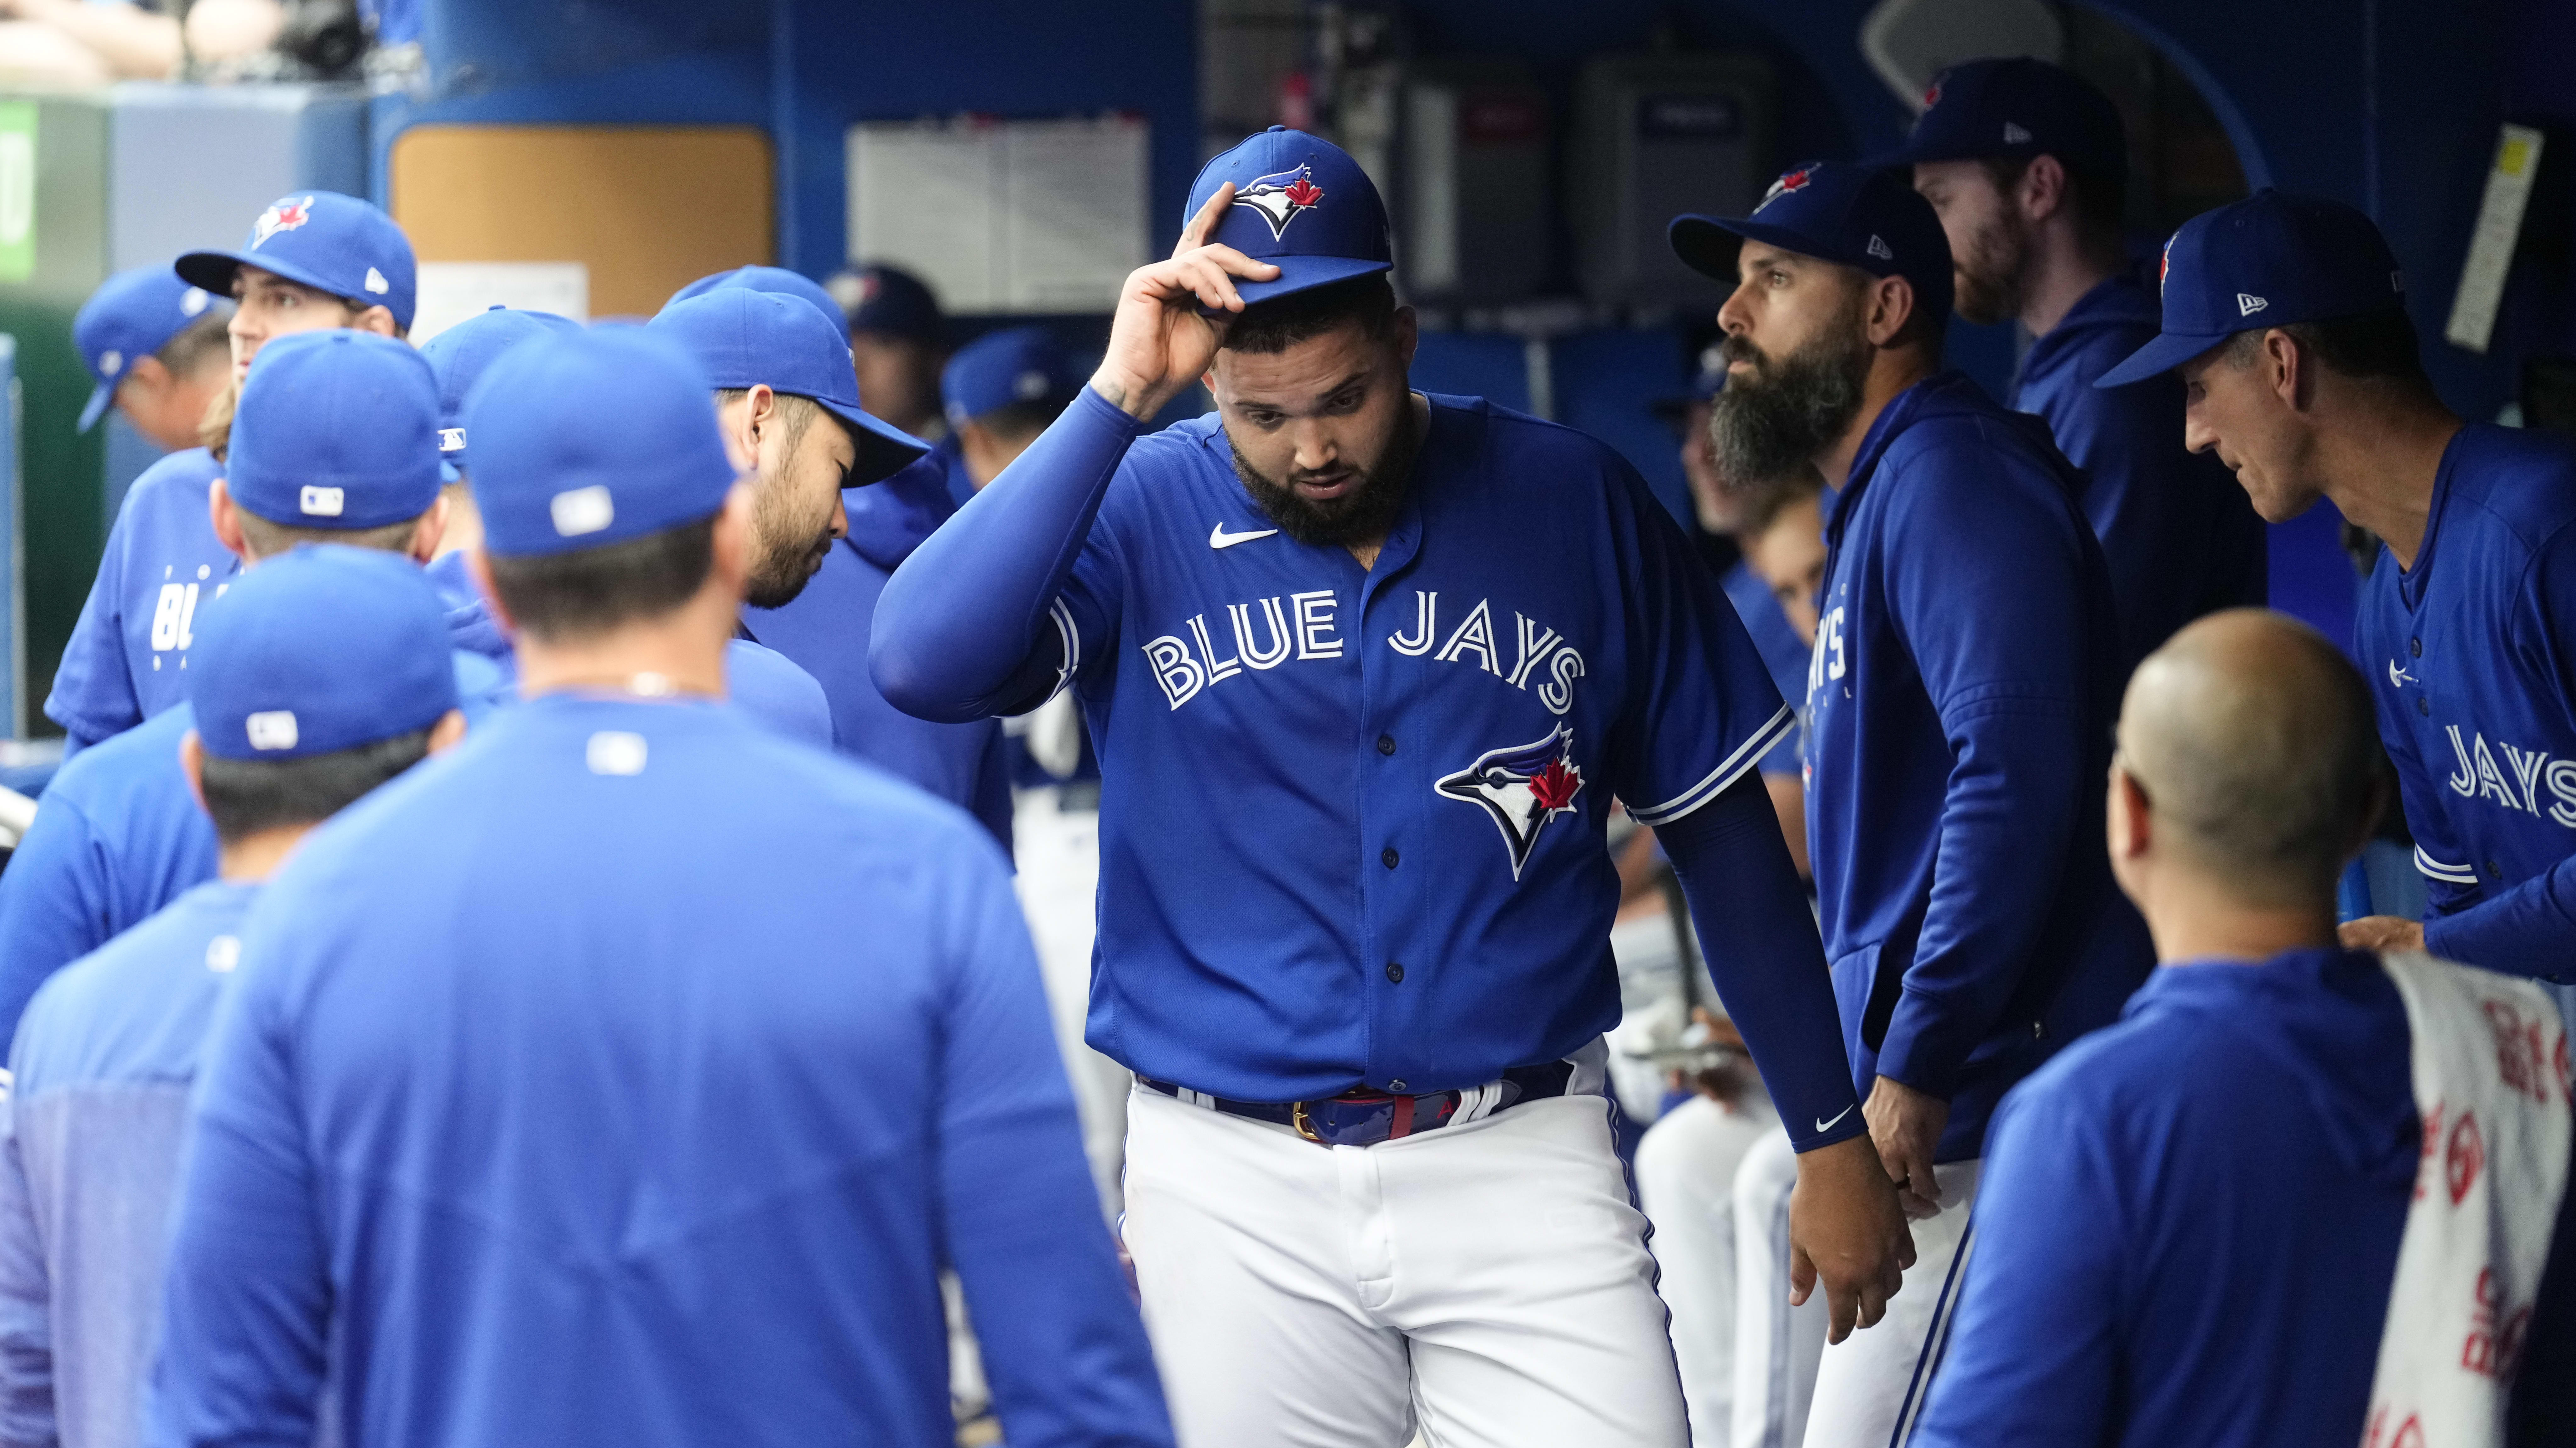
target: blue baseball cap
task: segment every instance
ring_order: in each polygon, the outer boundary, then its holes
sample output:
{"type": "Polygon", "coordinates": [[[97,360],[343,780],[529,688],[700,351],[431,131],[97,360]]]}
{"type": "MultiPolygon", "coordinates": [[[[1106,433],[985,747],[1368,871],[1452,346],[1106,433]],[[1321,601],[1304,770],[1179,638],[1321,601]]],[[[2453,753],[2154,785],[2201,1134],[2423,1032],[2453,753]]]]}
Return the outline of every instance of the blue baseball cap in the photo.
{"type": "Polygon", "coordinates": [[[555,314],[531,310],[518,310],[497,306],[442,331],[419,349],[429,364],[437,382],[439,408],[437,446],[441,461],[452,468],[466,466],[468,441],[463,416],[466,399],[485,369],[510,348],[536,338],[581,330],[579,323],[555,314]]]}
{"type": "Polygon", "coordinates": [[[2198,357],[2242,331],[2404,309],[2403,276],[2382,235],[2366,215],[2337,201],[2284,194],[2266,187],[2250,197],[2192,218],[2165,245],[2158,275],[2163,317],[2161,334],[2096,380],[2096,388],[2138,382],[2198,357]]]}
{"type": "Polygon", "coordinates": [[[799,297],[809,302],[839,331],[847,331],[846,314],[825,286],[801,274],[784,268],[761,265],[748,265],[697,279],[676,291],[664,307],[722,288],[736,288],[799,297]]]}
{"type": "Polygon", "coordinates": [[[442,480],[435,442],[439,412],[436,378],[418,351],[401,342],[348,328],[281,336],[260,348],[240,391],[226,460],[225,485],[240,507],[275,524],[302,528],[362,530],[418,518],[435,503],[442,480]]]}
{"type": "Polygon", "coordinates": [[[1087,380],[1077,373],[1069,356],[1046,328],[1031,326],[988,333],[957,352],[944,368],[941,383],[946,416],[953,427],[1015,403],[1070,402],[1087,380]]]}
{"type": "Polygon", "coordinates": [[[464,417],[480,457],[472,479],[490,553],[503,556],[546,555],[600,547],[694,523],[720,511],[737,476],[722,439],[712,395],[716,385],[697,360],[668,336],[630,325],[611,325],[534,341],[512,348],[488,369],[467,400],[464,417]]]}
{"type": "Polygon", "coordinates": [[[422,568],[395,553],[338,545],[304,545],[248,570],[196,616],[189,695],[201,744],[208,755],[233,760],[286,760],[341,752],[429,727],[459,705],[444,610],[422,568]]]}
{"type": "Polygon", "coordinates": [[[1281,275],[1269,281],[1234,280],[1246,306],[1351,278],[1392,269],[1391,233],[1385,208],[1368,174],[1342,148],[1308,133],[1274,125],[1209,161],[1194,181],[1182,219],[1186,225],[1225,182],[1235,183],[1235,196],[1208,239],[1279,267],[1281,275]]]}
{"type": "Polygon", "coordinates": [[[1697,357],[1693,376],[1685,393],[1659,399],[1651,405],[1651,410],[1670,421],[1679,421],[1692,407],[1711,401],[1726,388],[1727,380],[1727,363],[1721,341],[1712,341],[1697,357]]]}
{"type": "Polygon", "coordinates": [[[413,318],[416,298],[416,265],[413,249],[401,229],[384,211],[359,198],[328,191],[308,191],[281,198],[260,214],[241,250],[188,252],[173,265],[180,278],[219,296],[230,296],[237,270],[245,264],[357,303],[386,305],[398,326],[407,330],[413,318]]]}
{"type": "Polygon", "coordinates": [[[764,383],[775,392],[809,397],[845,424],[857,448],[849,486],[871,484],[903,468],[929,451],[928,444],[866,413],[860,406],[851,349],[846,337],[811,306],[786,294],[742,288],[722,288],[670,304],[645,328],[689,351],[719,389],[744,389],[764,383]]]}
{"type": "Polygon", "coordinates": [[[2115,105],[2098,88],[2069,70],[2030,57],[1972,60],[1940,72],[1925,94],[1926,109],[1906,142],[1870,164],[1905,167],[1920,162],[2053,155],[2068,166],[2124,178],[2128,162],[2124,126],[2115,105]]]}
{"type": "Polygon", "coordinates": [[[206,312],[216,299],[209,291],[182,280],[169,267],[145,267],[122,272],[104,281],[76,313],[73,325],[75,345],[97,383],[78,420],[78,431],[88,432],[105,412],[131,364],[158,351],[206,312]]]}
{"type": "Polygon", "coordinates": [[[1903,275],[1910,283],[1919,304],[1938,317],[1950,312],[1953,294],[1952,259],[1946,235],[1930,203],[1886,169],[1849,162],[1810,162],[1781,174],[1748,218],[1683,215],[1672,220],[1668,234],[1675,253],[1691,268],[1716,279],[1735,280],[1736,236],[1855,268],[1880,277],[1903,275]]]}
{"type": "Polygon", "coordinates": [[[834,298],[850,333],[872,332],[913,340],[935,349],[944,345],[946,332],[943,313],[929,287],[908,271],[883,263],[871,263],[835,274],[827,286],[826,295],[834,298]]]}

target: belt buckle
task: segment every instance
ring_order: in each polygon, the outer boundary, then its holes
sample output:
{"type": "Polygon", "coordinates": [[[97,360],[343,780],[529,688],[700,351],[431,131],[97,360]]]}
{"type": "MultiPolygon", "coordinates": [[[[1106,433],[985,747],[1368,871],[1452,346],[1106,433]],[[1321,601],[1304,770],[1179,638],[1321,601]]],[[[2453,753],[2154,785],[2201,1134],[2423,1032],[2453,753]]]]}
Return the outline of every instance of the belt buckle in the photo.
{"type": "Polygon", "coordinates": [[[1307,1103],[1303,1101],[1292,1103],[1292,1125],[1297,1134],[1307,1141],[1319,1145],[1330,1145],[1314,1129],[1310,1123],[1307,1114],[1307,1103]]]}

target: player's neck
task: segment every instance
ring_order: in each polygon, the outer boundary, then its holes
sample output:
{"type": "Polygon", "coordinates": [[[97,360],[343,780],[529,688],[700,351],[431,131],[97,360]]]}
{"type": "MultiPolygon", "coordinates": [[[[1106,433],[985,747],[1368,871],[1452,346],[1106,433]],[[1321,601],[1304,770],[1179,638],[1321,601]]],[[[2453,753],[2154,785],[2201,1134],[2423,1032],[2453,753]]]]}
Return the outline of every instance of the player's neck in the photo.
{"type": "Polygon", "coordinates": [[[573,641],[544,642],[523,631],[516,642],[524,698],[560,692],[634,693],[650,697],[722,697],[726,692],[725,649],[738,624],[739,602],[728,598],[711,584],[671,613],[573,641]]]}
{"type": "Polygon", "coordinates": [[[2331,899],[2290,906],[2247,904],[2221,883],[2170,869],[2136,899],[2150,931],[2160,963],[2225,959],[2259,962],[2291,949],[2331,948],[2337,944],[2337,922],[2331,899]]]}
{"type": "Polygon", "coordinates": [[[2442,458],[2463,422],[2432,396],[2400,393],[2392,397],[2375,388],[2344,396],[2318,431],[2314,468],[2325,481],[2324,491],[2348,520],[2384,540],[2400,569],[2411,569],[2422,547],[2442,458]]]}
{"type": "Polygon", "coordinates": [[[272,828],[220,842],[218,854],[218,878],[229,883],[262,883],[277,871],[314,826],[299,824],[272,828]]]}
{"type": "MultiPolygon", "coordinates": [[[[1414,434],[1414,470],[1419,470],[1420,446],[1427,437],[1430,421],[1430,406],[1426,395],[1415,392],[1409,394],[1414,434]]],[[[1344,545],[1365,572],[1372,571],[1385,542],[1386,533],[1381,531],[1372,537],[1348,542],[1344,545]]],[[[1407,486],[1412,484],[1408,477],[1407,486]]]]}
{"type": "Polygon", "coordinates": [[[2086,294],[2121,271],[2120,257],[2087,250],[2070,219],[2063,225],[2042,224],[2031,237],[2032,252],[2017,319],[2034,338],[2048,335],[2086,294]]]}
{"type": "Polygon", "coordinates": [[[1876,348],[1864,383],[1862,403],[1842,436],[1815,461],[1826,485],[1837,491],[1844,487],[1862,442],[1885,407],[1904,391],[1931,375],[1935,369],[1919,348],[1909,346],[1901,348],[1876,348]]]}

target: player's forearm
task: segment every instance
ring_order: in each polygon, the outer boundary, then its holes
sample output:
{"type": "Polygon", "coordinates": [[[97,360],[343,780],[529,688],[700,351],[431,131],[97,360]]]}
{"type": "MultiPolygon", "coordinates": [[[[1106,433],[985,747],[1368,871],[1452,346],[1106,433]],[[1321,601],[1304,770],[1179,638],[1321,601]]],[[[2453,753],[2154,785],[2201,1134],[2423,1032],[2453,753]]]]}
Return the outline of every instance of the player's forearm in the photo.
{"type": "Polygon", "coordinates": [[[1007,698],[1035,652],[1062,648],[1048,614],[1081,551],[1105,491],[1141,425],[1087,387],[1065,413],[989,486],[919,546],[891,577],[879,601],[870,648],[871,675],[884,697],[908,714],[938,722],[964,722],[1026,700],[1007,698]]]}
{"type": "Polygon", "coordinates": [[[2424,922],[2425,947],[2432,954],[2498,972],[2562,980],[2576,979],[2576,858],[2569,858],[2542,875],[2459,912],[2431,917],[2424,922]]]}
{"type": "Polygon", "coordinates": [[[1683,885],[1725,1009],[1744,1037],[1796,1148],[1803,1152],[1861,1134],[1865,1131],[1815,921],[1780,833],[1772,803],[1758,776],[1748,775],[1705,806],[1658,828],[1657,836],[1683,885]]]}

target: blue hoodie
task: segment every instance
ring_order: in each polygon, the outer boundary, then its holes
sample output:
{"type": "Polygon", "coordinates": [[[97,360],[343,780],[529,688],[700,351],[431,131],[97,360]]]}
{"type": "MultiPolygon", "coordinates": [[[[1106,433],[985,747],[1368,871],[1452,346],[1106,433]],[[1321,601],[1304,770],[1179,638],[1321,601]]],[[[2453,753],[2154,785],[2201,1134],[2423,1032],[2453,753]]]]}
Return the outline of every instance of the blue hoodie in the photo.
{"type": "MultiPolygon", "coordinates": [[[[1944,1448],[2099,1445],[2145,1448],[2349,1448],[2359,1442],[2421,1145],[2404,1003],[2374,956],[2310,949],[2255,963],[2188,962],[2156,970],[2117,1023],[2071,1046],[2014,1091],[1996,1115],[1953,1329],[1914,1442],[1944,1448]]],[[[2568,1195],[2528,1337],[2514,1413],[2526,1443],[2567,1443],[2576,1422],[2576,1232],[2569,1229],[2568,1195]]]]}

